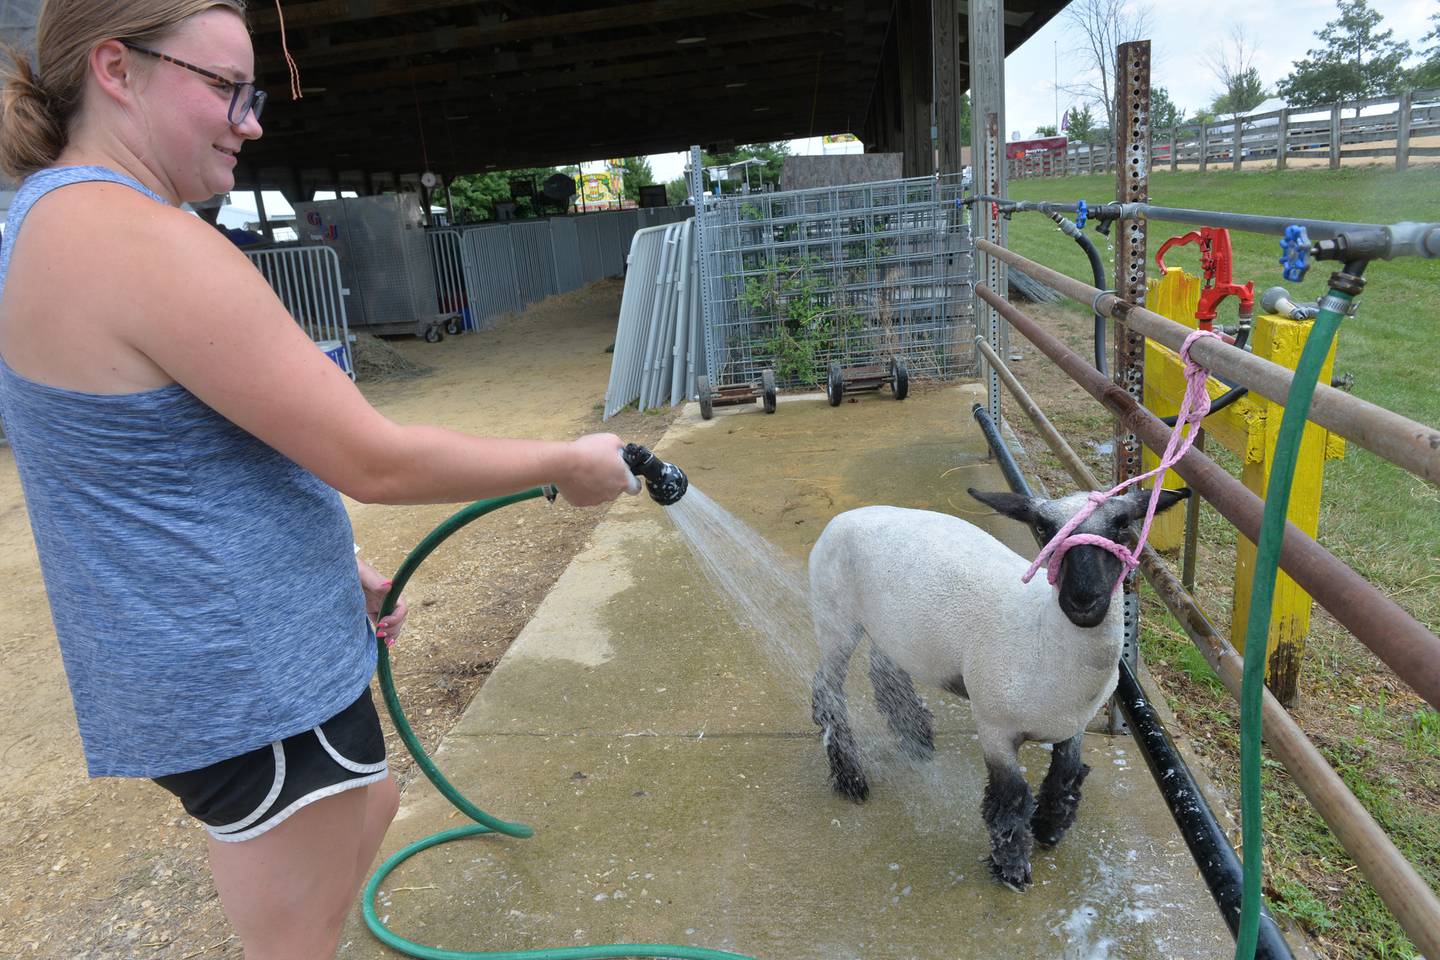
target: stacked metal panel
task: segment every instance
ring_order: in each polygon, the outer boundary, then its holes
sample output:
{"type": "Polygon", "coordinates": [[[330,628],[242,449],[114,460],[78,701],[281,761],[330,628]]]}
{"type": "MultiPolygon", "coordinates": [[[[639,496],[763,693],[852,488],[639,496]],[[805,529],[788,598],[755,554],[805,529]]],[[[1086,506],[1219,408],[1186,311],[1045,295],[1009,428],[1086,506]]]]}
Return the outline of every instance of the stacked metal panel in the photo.
{"type": "Polygon", "coordinates": [[[641,409],[681,403],[695,393],[696,377],[704,372],[704,344],[700,320],[698,274],[693,220],[639,229],[633,236],[616,335],[610,379],[605,398],[605,420],[637,400],[641,409]]]}
{"type": "Polygon", "coordinates": [[[892,357],[904,358],[911,376],[954,377],[977,369],[974,345],[973,255],[968,215],[954,203],[960,195],[959,178],[930,177],[773,193],[750,194],[705,204],[707,362],[714,387],[757,380],[775,362],[774,345],[781,324],[795,319],[788,310],[821,311],[834,333],[815,346],[811,366],[821,377],[832,360],[847,366],[884,362],[892,357]]]}

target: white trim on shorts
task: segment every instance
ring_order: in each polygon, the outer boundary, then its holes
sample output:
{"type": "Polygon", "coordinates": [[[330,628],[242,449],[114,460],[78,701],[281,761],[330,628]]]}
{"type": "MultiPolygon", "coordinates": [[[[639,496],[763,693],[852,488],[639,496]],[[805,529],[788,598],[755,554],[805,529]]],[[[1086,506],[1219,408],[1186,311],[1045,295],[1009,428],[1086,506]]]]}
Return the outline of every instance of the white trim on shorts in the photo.
{"type": "Polygon", "coordinates": [[[303,795],[277,814],[252,827],[255,822],[265,816],[283,789],[286,773],[286,756],[281,740],[270,743],[274,754],[275,773],[272,786],[264,799],[254,811],[243,819],[232,824],[215,827],[205,824],[205,829],[215,840],[228,843],[239,842],[255,838],[283,822],[299,810],[316,801],[383,780],[388,774],[388,762],[384,760],[371,764],[358,763],[343,756],[326,738],[318,724],[311,731],[331,758],[341,767],[364,776],[338,782],[303,795]]]}
{"type": "Polygon", "coordinates": [[[283,822],[302,808],[314,802],[360,787],[381,781],[388,775],[388,770],[382,770],[371,775],[340,782],[312,792],[299,798],[275,816],[256,826],[238,833],[221,833],[207,825],[206,829],[215,840],[228,843],[245,841],[255,838],[283,822]]]}
{"type": "Polygon", "coordinates": [[[342,767],[355,773],[372,773],[385,770],[387,766],[387,761],[383,759],[377,763],[367,764],[355,762],[341,755],[335,747],[329,742],[320,726],[316,726],[312,731],[316,736],[320,744],[335,762],[342,767]]]}
{"type": "Polygon", "coordinates": [[[283,787],[286,773],[286,757],[281,741],[274,741],[270,745],[273,750],[275,770],[272,786],[266,796],[253,812],[242,819],[231,824],[214,827],[207,824],[206,829],[219,839],[220,834],[245,829],[265,814],[278,797],[283,787]]]}

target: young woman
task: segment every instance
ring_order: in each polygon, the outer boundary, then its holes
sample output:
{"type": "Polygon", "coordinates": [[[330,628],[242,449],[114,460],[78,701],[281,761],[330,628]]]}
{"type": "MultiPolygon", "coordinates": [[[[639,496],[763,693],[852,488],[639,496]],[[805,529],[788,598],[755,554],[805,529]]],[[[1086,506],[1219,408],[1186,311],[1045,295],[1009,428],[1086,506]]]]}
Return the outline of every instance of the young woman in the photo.
{"type": "MultiPolygon", "coordinates": [[[[369,690],[376,652],[367,617],[385,591],[380,575],[357,561],[339,491],[366,503],[464,502],[550,482],[577,506],[607,502],[631,485],[616,436],[595,434],[570,442],[482,439],[435,427],[395,425],[377,412],[301,331],[244,256],[222,234],[178,206],[231,190],[236,157],[263,130],[242,0],[46,0],[37,29],[37,68],[20,55],[0,79],[0,167],[23,182],[10,208],[0,259],[0,408],[20,473],[91,776],[146,776],[172,792],[208,830],[212,871],[224,906],[251,960],[333,956],[342,923],[398,804],[369,690]]],[[[403,609],[376,630],[394,637],[403,609]]]]}

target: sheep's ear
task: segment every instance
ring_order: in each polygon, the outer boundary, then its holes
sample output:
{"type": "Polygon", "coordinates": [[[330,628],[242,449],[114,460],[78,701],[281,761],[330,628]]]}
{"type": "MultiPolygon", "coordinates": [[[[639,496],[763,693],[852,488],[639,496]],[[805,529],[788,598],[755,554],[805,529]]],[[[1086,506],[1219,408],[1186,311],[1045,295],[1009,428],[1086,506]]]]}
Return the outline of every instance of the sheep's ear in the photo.
{"type": "Polygon", "coordinates": [[[1034,509],[1035,503],[1034,498],[1010,492],[982,492],[972,488],[967,488],[969,495],[1000,513],[1025,524],[1031,524],[1035,517],[1034,509]]]}
{"type": "MultiPolygon", "coordinates": [[[[1138,487],[1130,489],[1128,497],[1132,519],[1138,519],[1144,516],[1151,494],[1151,490],[1138,487]]],[[[1191,496],[1190,488],[1163,489],[1157,503],[1156,514],[1158,515],[1191,496]]]]}

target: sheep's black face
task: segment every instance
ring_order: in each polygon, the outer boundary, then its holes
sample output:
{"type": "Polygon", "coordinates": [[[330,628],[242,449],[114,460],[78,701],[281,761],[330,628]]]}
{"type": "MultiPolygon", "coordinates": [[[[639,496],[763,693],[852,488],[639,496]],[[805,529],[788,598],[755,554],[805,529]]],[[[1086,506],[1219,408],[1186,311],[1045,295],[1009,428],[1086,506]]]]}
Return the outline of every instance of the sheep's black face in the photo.
{"type": "MultiPolygon", "coordinates": [[[[1059,608],[1071,622],[1082,629],[1096,627],[1104,621],[1123,570],[1120,558],[1098,546],[1083,544],[1071,548],[1064,554],[1057,583],[1059,608]]],[[[1097,535],[1128,547],[1133,547],[1137,534],[1129,498],[1118,498],[1101,505],[1073,532],[1097,535]]],[[[1045,502],[1037,506],[1032,524],[1039,540],[1047,544],[1065,523],[1088,502],[1083,495],[1074,495],[1058,500],[1045,502]]]]}
{"type": "MultiPolygon", "coordinates": [[[[1088,543],[1071,547],[1063,557],[1057,582],[1059,607],[1070,622],[1079,627],[1090,628],[1100,625],[1106,618],[1123,569],[1122,561],[1108,550],[1088,543]]],[[[1088,503],[1088,495],[1081,493],[1054,500],[1008,493],[986,493],[970,489],[970,495],[1000,512],[1030,526],[1041,544],[1049,543],[1066,523],[1088,503]]],[[[1133,550],[1138,536],[1136,521],[1145,515],[1150,492],[1136,488],[1100,504],[1073,533],[1094,534],[1133,550]]],[[[1157,515],[1189,495],[1189,490],[1163,491],[1157,506],[1157,515]]]]}
{"type": "Polygon", "coordinates": [[[1070,549],[1063,558],[1058,583],[1058,603],[1061,610],[1074,625],[1084,628],[1096,627],[1103,622],[1109,610],[1113,593],[1122,572],[1122,562],[1111,553],[1097,546],[1080,545],[1070,549]]]}

